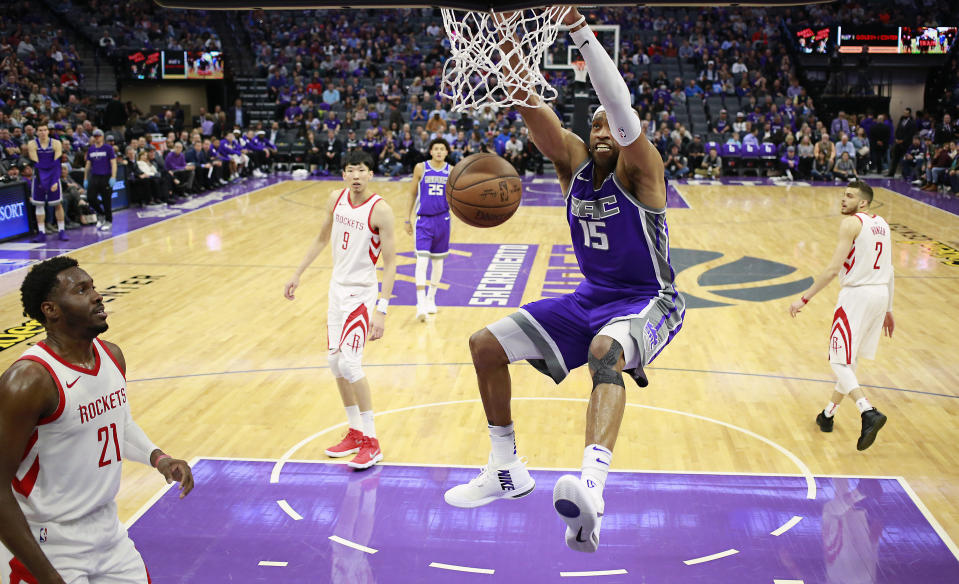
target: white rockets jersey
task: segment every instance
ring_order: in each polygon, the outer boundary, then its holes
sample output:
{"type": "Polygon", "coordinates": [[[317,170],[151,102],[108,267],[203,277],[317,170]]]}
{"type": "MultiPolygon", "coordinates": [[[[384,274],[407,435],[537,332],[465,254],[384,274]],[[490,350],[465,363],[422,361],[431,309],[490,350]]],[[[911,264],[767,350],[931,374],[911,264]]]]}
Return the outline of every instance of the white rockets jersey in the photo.
{"type": "Polygon", "coordinates": [[[375,266],[381,251],[379,232],[371,227],[371,217],[374,206],[383,199],[379,195],[373,194],[357,207],[352,204],[349,197],[349,189],[343,189],[333,210],[333,225],[331,235],[331,245],[334,259],[332,281],[342,286],[377,286],[375,266]]]}
{"type": "Polygon", "coordinates": [[[96,338],[93,342],[95,354],[95,366],[88,370],[65,362],[42,341],[26,351],[20,359],[34,361],[44,366],[53,378],[60,396],[58,409],[50,416],[39,421],[32,435],[12,484],[14,493],[27,520],[32,524],[54,521],[59,523],[80,518],[101,506],[113,501],[120,488],[122,452],[127,421],[131,418],[125,393],[126,379],[115,359],[96,338]]]}
{"type": "Polygon", "coordinates": [[[863,213],[859,213],[855,215],[862,223],[862,227],[852,246],[839,274],[839,281],[842,286],[888,285],[893,273],[891,258],[892,249],[891,245],[890,228],[884,219],[880,216],[863,213]]]}

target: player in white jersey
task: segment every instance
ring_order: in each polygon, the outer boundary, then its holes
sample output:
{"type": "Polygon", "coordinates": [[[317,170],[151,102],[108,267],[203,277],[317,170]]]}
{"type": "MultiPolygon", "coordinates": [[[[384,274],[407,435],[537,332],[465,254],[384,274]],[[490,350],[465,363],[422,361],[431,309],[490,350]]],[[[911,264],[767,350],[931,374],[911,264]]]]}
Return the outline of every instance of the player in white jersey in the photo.
{"type": "Polygon", "coordinates": [[[895,326],[892,311],[894,284],[890,230],[884,219],[868,212],[874,196],[872,189],[862,181],[851,182],[844,190],[840,211],[845,217],[840,226],[839,241],[829,266],[788,310],[794,318],[805,305],[838,274],[841,286],[830,334],[829,357],[831,366],[837,377],[837,383],[830,402],[815,420],[823,432],[832,432],[834,416],[842,399],[847,395],[854,399],[861,414],[862,428],[857,444],[857,450],[864,450],[872,444],[887,418],[869,403],[857,381],[855,369],[859,357],[874,358],[881,330],[891,337],[895,326]]]}
{"type": "Polygon", "coordinates": [[[349,423],[349,429],[344,439],[324,452],[331,457],[355,456],[347,465],[357,469],[369,468],[384,458],[376,435],[370,388],[362,368],[362,355],[366,341],[378,340],[384,334],[385,318],[396,274],[394,221],[392,209],[383,198],[368,191],[373,165],[372,157],[363,151],[355,151],[345,155],[343,177],[348,186],[330,193],[320,231],[294,275],[284,286],[284,296],[294,301],[294,294],[303,273],[330,242],[333,255],[333,270],[329,288],[327,324],[328,332],[328,363],[336,381],[349,423]],[[383,277],[382,290],[377,301],[376,262],[383,256],[383,277]]]}
{"type": "Polygon", "coordinates": [[[8,583],[123,584],[146,584],[150,580],[143,561],[119,520],[114,499],[120,487],[122,461],[131,460],[155,466],[168,482],[180,481],[182,498],[194,487],[191,469],[185,461],[173,459],[155,446],[132,419],[127,399],[124,356],[116,345],[96,338],[108,328],[102,299],[89,275],[71,258],[60,256],[35,265],[25,278],[20,290],[25,313],[45,325],[47,337],[29,350],[0,377],[0,483],[12,486],[0,491],[0,550],[2,579],[8,583]]]}

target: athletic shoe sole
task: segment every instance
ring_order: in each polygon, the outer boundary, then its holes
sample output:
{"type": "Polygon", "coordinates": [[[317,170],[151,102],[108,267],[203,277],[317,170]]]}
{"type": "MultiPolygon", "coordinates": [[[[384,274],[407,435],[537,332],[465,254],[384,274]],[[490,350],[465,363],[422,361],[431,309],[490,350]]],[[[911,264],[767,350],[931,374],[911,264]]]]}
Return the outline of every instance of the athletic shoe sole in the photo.
{"type": "Polygon", "coordinates": [[[553,505],[560,517],[567,524],[566,537],[567,546],[574,551],[591,553],[597,550],[599,542],[599,528],[603,514],[597,509],[596,504],[580,479],[572,475],[563,475],[556,483],[553,493],[553,505]]]}
{"type": "Polygon", "coordinates": [[[862,451],[870,447],[875,440],[880,429],[885,425],[887,418],[884,414],[880,414],[881,417],[877,419],[876,423],[870,427],[867,433],[859,438],[857,442],[857,450],[862,451]]]}
{"type": "Polygon", "coordinates": [[[374,465],[380,461],[384,459],[382,452],[380,452],[366,463],[364,464],[355,463],[352,461],[348,462],[346,465],[358,470],[366,469],[374,465]]]}

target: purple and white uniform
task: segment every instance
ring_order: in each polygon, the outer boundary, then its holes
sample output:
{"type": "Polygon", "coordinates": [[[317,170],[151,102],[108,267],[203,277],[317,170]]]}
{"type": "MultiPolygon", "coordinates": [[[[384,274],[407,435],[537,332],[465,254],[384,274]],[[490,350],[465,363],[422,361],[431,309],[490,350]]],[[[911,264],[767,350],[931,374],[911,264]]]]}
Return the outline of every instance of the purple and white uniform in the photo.
{"type": "Polygon", "coordinates": [[[681,329],[685,310],[685,299],[674,287],[674,273],[669,261],[668,227],[665,218],[665,210],[648,207],[626,190],[612,172],[597,190],[593,189],[593,161],[589,160],[574,173],[566,199],[567,216],[578,265],[585,278],[573,293],[526,304],[519,311],[488,327],[501,343],[511,362],[524,359],[558,383],[572,370],[586,363],[591,339],[601,332],[620,341],[627,356],[626,370],[641,387],[648,384],[642,368],[651,362],[681,329]]]}
{"type": "Polygon", "coordinates": [[[414,208],[417,216],[414,227],[415,252],[417,256],[428,256],[432,258],[444,258],[449,254],[450,232],[450,223],[449,206],[446,198],[445,189],[451,168],[448,163],[444,163],[441,169],[435,169],[429,160],[424,162],[424,172],[419,184],[414,208]]]}
{"type": "Polygon", "coordinates": [[[61,161],[55,158],[54,144],[52,137],[45,148],[41,146],[39,139],[35,139],[38,162],[35,164],[30,201],[35,205],[55,204],[61,201],[61,161]],[[58,185],[56,191],[51,190],[54,184],[58,185]]]}

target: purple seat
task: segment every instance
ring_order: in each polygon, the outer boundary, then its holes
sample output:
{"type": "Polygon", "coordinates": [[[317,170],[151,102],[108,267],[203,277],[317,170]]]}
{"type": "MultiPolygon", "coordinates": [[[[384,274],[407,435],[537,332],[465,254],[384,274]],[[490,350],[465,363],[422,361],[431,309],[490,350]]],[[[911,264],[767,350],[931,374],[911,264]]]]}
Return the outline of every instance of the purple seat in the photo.
{"type": "Polygon", "coordinates": [[[747,172],[755,172],[758,177],[760,174],[760,148],[757,146],[749,144],[744,144],[742,150],[741,163],[739,167],[739,174],[741,175],[747,172]]]}

